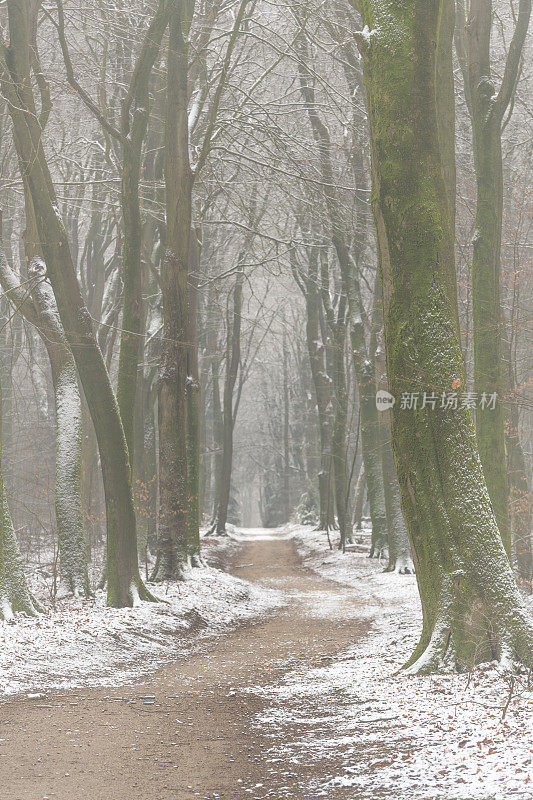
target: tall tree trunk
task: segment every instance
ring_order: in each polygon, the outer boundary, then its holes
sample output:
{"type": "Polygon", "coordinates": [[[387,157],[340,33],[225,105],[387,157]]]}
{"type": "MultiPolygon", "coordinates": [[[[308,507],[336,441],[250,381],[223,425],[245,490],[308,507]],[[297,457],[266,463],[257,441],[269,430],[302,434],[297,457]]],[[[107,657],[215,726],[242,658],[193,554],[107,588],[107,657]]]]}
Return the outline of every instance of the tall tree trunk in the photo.
{"type": "Polygon", "coordinates": [[[188,273],[192,212],[192,191],[194,178],[189,159],[188,118],[188,39],[192,9],[189,0],[176,0],[170,24],[168,56],[167,110],[165,153],[166,217],[167,225],[164,257],[161,270],[163,309],[163,331],[159,393],[159,487],[160,495],[158,568],[154,577],[160,580],[181,579],[188,560],[188,493],[189,487],[187,453],[187,335],[189,315],[188,298],[188,273]]]}
{"type": "MultiPolygon", "coordinates": [[[[139,196],[139,187],[141,167],[142,138],[135,150],[128,141],[124,146],[124,160],[122,168],[122,177],[121,200],[124,228],[124,239],[122,251],[122,261],[123,305],[117,385],[117,398],[129,453],[130,463],[134,464],[135,424],[135,405],[137,394],[139,364],[143,340],[142,335],[142,283],[141,260],[142,229],[139,196]]],[[[148,115],[147,108],[136,116],[142,120],[148,115]]]]}
{"type": "MultiPolygon", "coordinates": [[[[82,409],[75,362],[61,325],[52,289],[46,278],[46,269],[43,261],[37,257],[32,259],[28,272],[29,292],[20,285],[21,276],[13,271],[6,258],[0,235],[0,283],[6,295],[15,307],[37,330],[46,348],[50,362],[54,391],[56,418],[56,451],[55,506],[60,557],[61,587],[65,593],[89,595],[86,545],[81,496],[82,414],[82,409]]],[[[28,228],[32,227],[32,207],[30,199],[26,197],[26,211],[28,228]]]]}
{"type": "Polygon", "coordinates": [[[188,520],[188,554],[190,565],[201,566],[200,547],[200,426],[201,396],[198,353],[198,273],[200,261],[200,243],[197,233],[193,231],[191,237],[188,285],[189,297],[187,343],[188,341],[187,364],[187,458],[189,491],[188,520]]]}
{"type": "Polygon", "coordinates": [[[75,361],[62,329],[52,288],[45,279],[46,269],[44,262],[37,258],[31,262],[28,274],[29,281],[36,283],[31,292],[39,315],[39,327],[50,361],[54,389],[57,433],[56,441],[55,507],[57,520],[62,588],[68,594],[88,596],[90,592],[88,575],[86,541],[81,496],[82,424],[82,408],[75,361]]]}
{"type": "Polygon", "coordinates": [[[330,501],[331,487],[330,469],[331,463],[331,441],[332,427],[331,412],[332,400],[330,379],[326,371],[325,346],[320,337],[320,297],[318,285],[318,248],[316,242],[311,242],[308,252],[308,267],[306,275],[300,276],[306,307],[306,342],[316,400],[320,445],[320,468],[318,477],[319,493],[319,517],[318,530],[327,530],[333,526],[333,505],[330,501]]]}
{"type": "MultiPolygon", "coordinates": [[[[379,281],[379,275],[376,275],[373,293],[373,305],[369,346],[367,351],[364,335],[362,316],[358,314],[352,321],[350,332],[354,365],[356,373],[359,396],[361,427],[361,444],[370,516],[372,527],[371,544],[369,558],[383,558],[387,552],[389,528],[387,518],[387,510],[381,449],[380,444],[380,426],[376,401],[376,369],[375,358],[377,342],[376,337],[381,317],[381,305],[379,281]]],[[[361,307],[359,282],[355,279],[352,284],[352,291],[358,299],[357,305],[361,307]]],[[[356,303],[352,299],[352,307],[356,303]]]]}
{"type": "Polygon", "coordinates": [[[333,380],[335,396],[335,411],[331,443],[331,448],[337,516],[340,538],[339,547],[344,550],[349,533],[347,471],[347,453],[346,442],[348,407],[348,398],[344,356],[346,336],[346,324],[338,318],[333,335],[334,343],[333,362],[333,380]]]}
{"type": "MultiPolygon", "coordinates": [[[[30,593],[24,573],[22,560],[11,518],[3,484],[1,449],[2,435],[2,417],[0,413],[0,619],[9,620],[17,613],[24,613],[30,616],[35,616],[41,609],[30,593]]],[[[0,410],[2,400],[0,387],[0,410]]]]}
{"type": "MultiPolygon", "coordinates": [[[[379,412],[379,425],[381,457],[388,531],[388,564],[385,571],[401,574],[409,574],[414,572],[410,543],[401,506],[400,493],[392,447],[391,410],[387,409],[379,412]]],[[[377,384],[380,390],[388,391],[385,350],[380,340],[376,353],[376,360],[377,384]]]]}
{"type": "Polygon", "coordinates": [[[240,364],[241,352],[242,304],[244,277],[243,268],[239,268],[235,282],[233,293],[233,307],[231,320],[228,312],[227,327],[226,368],[223,396],[223,426],[221,472],[220,479],[216,530],[218,535],[224,535],[226,531],[227,516],[230,497],[233,456],[233,429],[234,425],[233,394],[240,364]]]}
{"type": "Polygon", "coordinates": [[[505,360],[507,364],[507,387],[509,396],[505,406],[505,435],[510,492],[510,513],[512,537],[512,551],[515,570],[520,587],[528,593],[533,592],[533,548],[532,531],[533,509],[532,497],[525,457],[519,433],[519,408],[516,395],[515,368],[513,364],[511,343],[508,339],[504,339],[505,360]]]}
{"type": "Polygon", "coordinates": [[[385,411],[382,426],[382,463],[388,530],[388,563],[385,571],[401,574],[410,574],[414,572],[414,568],[409,538],[401,506],[400,493],[397,477],[391,441],[391,434],[390,411],[385,411]]]}
{"type": "MultiPolygon", "coordinates": [[[[151,366],[141,366],[136,386],[136,397],[134,406],[135,446],[132,459],[135,497],[139,555],[147,565],[149,551],[153,553],[155,542],[157,506],[157,473],[155,447],[155,427],[154,410],[157,394],[155,369],[151,366]]],[[[147,328],[148,306],[147,302],[143,302],[139,329],[144,339],[147,328]]],[[[147,348],[145,352],[144,361],[156,360],[157,356],[147,348]]],[[[144,271],[142,285],[144,294],[148,287],[147,275],[144,271]]]]}
{"type": "Polygon", "coordinates": [[[346,283],[342,274],[342,285],[336,310],[332,304],[330,294],[328,255],[324,247],[321,252],[320,280],[322,303],[329,332],[328,336],[331,353],[331,371],[333,387],[334,406],[331,442],[331,463],[329,471],[333,470],[333,491],[337,513],[337,519],[340,535],[340,548],[345,549],[349,523],[347,511],[347,461],[346,438],[348,403],[344,357],[347,327],[347,308],[346,283]]]}
{"type": "Polygon", "coordinates": [[[134,462],[134,428],[136,391],[142,345],[142,226],[139,189],[143,146],[146,135],[150,111],[150,83],[153,67],[158,56],[162,39],[169,22],[171,3],[166,0],[160,0],[145,36],[127,94],[122,104],[121,117],[121,131],[123,139],[123,156],[121,190],[121,201],[124,229],[124,237],[122,254],[123,310],[117,385],[117,397],[130,457],[130,464],[134,462]]]}
{"type": "Polygon", "coordinates": [[[476,412],[476,432],[480,456],[491,501],[506,551],[511,555],[511,541],[509,511],[509,490],[506,467],[503,394],[504,384],[502,353],[502,314],[500,292],[503,201],[502,130],[503,119],[514,96],[523,47],[531,14],[532,0],[520,0],[514,33],[509,47],[500,88],[496,89],[492,75],[490,52],[492,21],[492,0],[470,0],[467,21],[464,0],[457,2],[457,48],[465,85],[465,92],[472,125],[474,160],[477,194],[472,270],[474,359],[474,387],[478,396],[498,394],[498,401],[493,409],[490,404],[478,405],[476,412]]]}
{"type": "MultiPolygon", "coordinates": [[[[14,487],[13,480],[14,476],[13,463],[13,404],[14,400],[13,381],[13,373],[21,351],[22,329],[21,317],[17,315],[13,317],[11,313],[8,298],[4,297],[1,302],[0,313],[1,320],[0,325],[0,379],[1,383],[3,431],[2,448],[4,462],[3,477],[5,490],[9,498],[14,487]]],[[[0,269],[4,263],[9,264],[14,264],[11,244],[11,239],[13,227],[13,220],[7,214],[2,221],[2,211],[0,211],[0,264],[0,269]]],[[[12,212],[9,206],[9,214],[12,212]]]]}
{"type": "Polygon", "coordinates": [[[285,522],[289,521],[291,513],[291,493],[290,470],[290,411],[289,380],[288,357],[289,357],[286,327],[286,322],[284,318],[282,335],[283,363],[283,504],[284,512],[283,514],[285,522]]]}
{"type": "Polygon", "coordinates": [[[532,500],[524,453],[519,435],[519,417],[517,404],[511,400],[506,406],[506,440],[510,489],[510,509],[513,551],[516,562],[516,570],[519,583],[522,589],[530,594],[533,590],[533,561],[532,522],[532,500]]]}
{"type": "Polygon", "coordinates": [[[221,486],[223,471],[224,426],[221,397],[220,396],[220,358],[217,353],[212,357],[211,364],[212,383],[213,443],[214,451],[213,464],[214,478],[212,530],[216,529],[217,518],[222,488],[221,486]]]}
{"type": "Polygon", "coordinates": [[[218,328],[215,310],[216,298],[216,282],[210,277],[206,307],[206,335],[208,370],[210,374],[211,386],[211,420],[212,442],[210,465],[210,469],[208,474],[211,504],[209,533],[215,532],[220,494],[220,483],[222,468],[223,430],[223,423],[220,393],[220,369],[221,357],[219,351],[218,328]]]}
{"type": "Polygon", "coordinates": [[[122,255],[123,308],[117,386],[117,398],[130,457],[130,464],[134,459],[135,405],[138,371],[142,341],[141,329],[142,321],[142,281],[141,266],[142,232],[139,186],[141,176],[142,154],[150,112],[150,82],[154,65],[158,57],[162,39],[169,22],[172,6],[171,0],[160,0],[144,37],[128,88],[121,105],[120,129],[116,129],[103,115],[100,108],[83,89],[76,79],[66,40],[63,3],[58,1],[58,23],[57,28],[69,83],[103,127],[104,131],[120,142],[122,157],[121,192],[121,204],[124,232],[122,255]]]}
{"type": "Polygon", "coordinates": [[[2,301],[0,316],[0,346],[1,350],[0,377],[3,402],[2,409],[3,421],[3,436],[2,447],[5,465],[3,475],[5,491],[10,498],[14,487],[13,452],[13,418],[14,408],[13,373],[18,357],[17,337],[13,329],[20,324],[20,318],[12,317],[11,308],[4,297],[2,301]]]}
{"type": "Polygon", "coordinates": [[[58,214],[55,192],[43,148],[41,126],[37,115],[30,81],[23,77],[29,75],[27,6],[21,0],[11,0],[9,4],[10,46],[1,48],[2,91],[8,102],[14,129],[14,139],[22,172],[27,180],[35,212],[36,226],[63,327],[73,353],[93,421],[99,445],[106,498],[108,592],[108,605],[120,607],[131,605],[139,598],[153,599],[142,583],[138,568],[135,517],[127,446],[117,404],[102,355],[93,330],[91,317],[81,294],[65,228],[58,214]]]}
{"type": "Polygon", "coordinates": [[[362,463],[360,468],[355,490],[353,517],[353,525],[356,530],[362,530],[362,520],[366,487],[366,482],[364,468],[364,463],[362,463]]]}
{"type": "Polygon", "coordinates": [[[439,397],[465,378],[454,297],[448,292],[451,252],[449,211],[440,150],[436,103],[436,57],[443,0],[411,0],[400,5],[390,0],[357,0],[367,28],[356,36],[363,58],[369,109],[372,155],[373,201],[382,273],[387,369],[391,393],[397,398],[423,389],[431,400],[415,408],[397,401],[393,416],[393,441],[404,512],[413,550],[423,610],[423,630],[419,644],[408,663],[413,671],[428,672],[451,666],[465,668],[476,662],[497,658],[510,664],[513,658],[533,666],[533,624],[520,595],[497,526],[484,479],[471,414],[467,408],[440,408],[439,397]]]}
{"type": "Polygon", "coordinates": [[[494,408],[476,406],[476,432],[480,456],[487,486],[498,525],[505,547],[509,556],[511,547],[509,513],[509,495],[505,451],[503,392],[503,368],[501,338],[502,321],[500,291],[500,259],[503,205],[502,159],[500,123],[496,120],[485,122],[491,96],[476,91],[473,109],[474,153],[477,187],[477,194],[472,273],[474,362],[474,389],[480,399],[484,392],[488,395],[498,394],[498,400],[494,408]]]}
{"type": "Polygon", "coordinates": [[[331,153],[332,147],[328,129],[319,117],[316,105],[315,94],[309,69],[309,53],[306,35],[303,28],[298,40],[301,56],[298,63],[301,90],[318,152],[325,202],[331,229],[331,241],[336,253],[342,277],[348,308],[353,361],[360,397],[361,421],[361,438],[372,524],[372,543],[370,556],[379,558],[384,554],[387,542],[387,528],[382,468],[379,450],[376,446],[379,431],[375,395],[375,368],[372,341],[367,352],[363,322],[364,313],[356,265],[350,255],[348,238],[342,213],[342,206],[336,192],[331,153]]]}

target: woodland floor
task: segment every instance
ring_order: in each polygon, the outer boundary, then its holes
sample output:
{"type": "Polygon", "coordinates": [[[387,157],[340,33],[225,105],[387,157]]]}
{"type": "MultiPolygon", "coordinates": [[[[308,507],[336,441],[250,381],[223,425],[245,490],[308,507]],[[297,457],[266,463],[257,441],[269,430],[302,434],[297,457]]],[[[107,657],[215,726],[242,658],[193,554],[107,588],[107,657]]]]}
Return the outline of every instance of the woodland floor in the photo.
{"type": "MultiPolygon", "coordinates": [[[[203,651],[168,663],[148,678],[123,687],[44,692],[37,697],[7,699],[0,707],[0,796],[5,800],[190,800],[197,798],[296,800],[356,798],[480,798],[479,788],[470,794],[467,780],[456,794],[425,789],[416,770],[409,779],[409,763],[401,767],[403,778],[397,783],[386,768],[398,757],[410,758],[411,734],[388,737],[398,721],[396,713],[382,712],[379,698],[346,696],[344,690],[357,656],[357,643],[368,640],[373,618],[367,607],[383,605],[371,586],[366,598],[337,575],[334,581],[307,568],[302,543],[282,532],[250,531],[240,538],[238,547],[229,547],[230,571],[241,578],[282,590],[289,602],[261,622],[246,625],[205,645],[203,651]],[[347,708],[358,723],[346,725],[347,708]],[[357,779],[360,762],[363,782],[357,779]]],[[[526,787],[523,792],[515,788],[509,797],[528,798],[526,787]]],[[[391,576],[401,589],[403,576],[391,576]]],[[[526,764],[521,780],[528,781],[526,764]]],[[[484,797],[504,796],[490,791],[484,797]]],[[[514,719],[512,704],[507,719],[514,719]]],[[[512,729],[515,737],[525,732],[512,729]]]]}

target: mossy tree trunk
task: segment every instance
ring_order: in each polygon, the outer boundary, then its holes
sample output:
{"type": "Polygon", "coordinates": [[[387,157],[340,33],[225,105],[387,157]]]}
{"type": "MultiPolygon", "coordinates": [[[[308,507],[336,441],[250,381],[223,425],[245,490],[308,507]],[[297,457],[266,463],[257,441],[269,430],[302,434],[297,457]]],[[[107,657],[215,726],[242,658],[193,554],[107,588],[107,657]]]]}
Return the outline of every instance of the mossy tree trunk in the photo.
{"type": "Polygon", "coordinates": [[[2,91],[8,103],[14,130],[14,139],[22,172],[29,188],[35,213],[36,226],[64,331],[72,351],[90,410],[99,446],[106,499],[108,604],[119,607],[133,604],[138,598],[153,599],[141,581],[138,568],[135,518],[128,451],[117,403],[103,358],[94,333],[91,318],[81,293],[65,227],[59,215],[56,196],[43,147],[42,132],[30,81],[23,77],[30,74],[29,59],[28,8],[22,0],[13,0],[8,4],[10,45],[2,44],[0,59],[2,91]]]}
{"type": "Polygon", "coordinates": [[[502,355],[502,315],[500,291],[503,206],[502,128],[504,117],[514,97],[523,48],[531,14],[532,0],[520,0],[514,33],[510,43],[501,85],[497,91],[492,73],[490,53],[492,22],[492,0],[470,0],[467,14],[464,0],[457,2],[457,49],[465,85],[465,92],[472,125],[474,161],[477,193],[472,270],[474,360],[474,386],[477,396],[498,394],[496,408],[478,406],[476,410],[476,432],[480,456],[493,508],[507,553],[511,555],[511,542],[509,508],[509,491],[505,454],[504,406],[502,400],[504,392],[504,379],[502,355]]]}
{"type": "Polygon", "coordinates": [[[441,408],[440,397],[464,376],[455,301],[448,289],[453,257],[448,201],[440,150],[436,102],[436,59],[443,0],[409,0],[400,5],[392,0],[357,0],[366,28],[356,36],[363,58],[368,101],[372,155],[373,201],[383,283],[383,307],[388,376],[391,393],[399,399],[404,392],[426,392],[426,401],[414,409],[397,401],[393,415],[393,441],[404,513],[411,540],[423,610],[423,628],[419,644],[408,663],[412,671],[427,672],[452,667],[465,668],[477,662],[497,658],[508,663],[514,659],[533,666],[533,624],[520,595],[497,526],[484,479],[470,410],[463,408],[441,408]]]}
{"type": "Polygon", "coordinates": [[[510,489],[510,507],[513,553],[516,565],[516,571],[519,584],[523,590],[529,593],[533,592],[533,561],[532,522],[532,505],[531,492],[524,453],[519,435],[519,417],[517,404],[511,399],[506,406],[506,441],[510,489]]]}
{"type": "Polygon", "coordinates": [[[163,311],[163,331],[159,387],[159,485],[160,499],[158,545],[158,566],[154,577],[159,580],[182,579],[184,569],[188,561],[188,524],[189,486],[187,450],[187,379],[189,311],[188,283],[194,175],[189,160],[188,109],[188,40],[193,4],[184,0],[174,3],[170,26],[167,67],[167,105],[165,155],[166,215],[165,253],[161,269],[163,311]]]}
{"type": "Polygon", "coordinates": [[[517,400],[515,368],[512,343],[507,339],[503,340],[507,372],[507,383],[508,397],[505,406],[505,435],[510,493],[510,511],[513,561],[519,586],[527,593],[533,593],[533,548],[532,531],[533,509],[532,496],[525,456],[519,432],[519,406],[517,400]]]}

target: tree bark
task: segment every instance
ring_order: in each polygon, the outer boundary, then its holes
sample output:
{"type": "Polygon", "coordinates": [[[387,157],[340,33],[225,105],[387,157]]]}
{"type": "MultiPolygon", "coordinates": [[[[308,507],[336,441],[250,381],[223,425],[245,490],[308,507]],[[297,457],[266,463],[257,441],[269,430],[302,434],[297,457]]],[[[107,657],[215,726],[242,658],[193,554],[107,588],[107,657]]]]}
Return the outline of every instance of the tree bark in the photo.
{"type": "MultiPolygon", "coordinates": [[[[318,530],[327,530],[333,527],[334,521],[333,517],[334,507],[330,500],[331,490],[330,468],[331,464],[332,404],[331,377],[327,374],[325,343],[321,341],[320,328],[319,258],[319,242],[311,240],[307,249],[308,260],[306,273],[299,272],[295,263],[293,267],[293,272],[304,297],[306,308],[306,341],[316,401],[320,446],[320,467],[318,476],[319,498],[319,515],[318,530]]],[[[302,234],[308,233],[302,228],[302,234]]]]}
{"type": "Polygon", "coordinates": [[[216,351],[211,360],[212,392],[213,434],[214,455],[213,460],[214,484],[213,500],[212,531],[216,530],[216,524],[221,493],[222,467],[224,440],[224,428],[222,406],[220,395],[220,357],[216,351]]]}
{"type": "Polygon", "coordinates": [[[86,539],[82,509],[81,492],[82,428],[82,408],[75,361],[62,329],[52,288],[46,279],[46,265],[37,257],[31,262],[28,274],[29,280],[35,283],[32,294],[39,316],[39,330],[45,344],[50,361],[54,389],[57,433],[56,440],[55,506],[57,519],[62,589],[68,594],[89,596],[90,592],[87,564],[86,539]]]}
{"type": "Polygon", "coordinates": [[[66,593],[87,596],[89,592],[86,545],[81,496],[82,408],[75,362],[60,322],[52,289],[46,279],[45,264],[38,257],[32,260],[28,274],[29,289],[21,287],[21,276],[14,272],[6,260],[0,236],[0,284],[12,304],[38,331],[49,355],[54,390],[56,419],[56,454],[55,505],[60,557],[61,587],[66,593]]]}
{"type": "Polygon", "coordinates": [[[159,580],[182,579],[184,568],[188,560],[188,496],[189,484],[187,454],[187,340],[189,313],[188,288],[188,274],[192,213],[192,191],[194,179],[189,158],[188,117],[188,40],[192,9],[190,0],[175,0],[170,24],[168,58],[167,108],[165,154],[166,214],[167,225],[164,257],[161,270],[163,309],[163,331],[159,393],[159,459],[160,471],[159,486],[160,496],[158,568],[154,577],[159,580]]]}
{"type": "Polygon", "coordinates": [[[500,294],[503,203],[502,130],[503,119],[514,96],[523,47],[531,14],[532,0],[520,0],[514,33],[510,44],[500,89],[496,90],[491,68],[490,47],[492,23],[492,0],[471,0],[467,20],[464,0],[459,0],[457,7],[457,49],[465,85],[465,92],[472,125],[474,160],[477,194],[472,270],[474,359],[474,386],[477,396],[498,394],[496,408],[478,406],[476,412],[476,432],[480,456],[492,504],[506,551],[511,557],[511,535],[509,513],[509,489],[506,466],[503,394],[504,382],[502,355],[502,327],[503,319],[500,294]]]}
{"type": "MultiPolygon", "coordinates": [[[[353,318],[350,332],[354,365],[356,372],[360,407],[362,456],[364,466],[370,515],[372,526],[371,544],[369,558],[381,558],[386,556],[388,543],[388,524],[381,448],[380,447],[380,427],[376,402],[376,373],[375,356],[377,344],[376,338],[381,318],[381,303],[379,281],[379,274],[375,280],[369,347],[367,352],[362,319],[360,314],[353,318]]],[[[360,298],[359,283],[354,278],[352,291],[360,298]]],[[[362,307],[361,299],[357,304],[362,307]]]]}
{"type": "Polygon", "coordinates": [[[190,245],[190,261],[188,273],[188,288],[189,298],[187,339],[188,343],[187,364],[187,457],[189,493],[188,518],[188,558],[191,565],[197,567],[201,565],[200,546],[200,425],[201,393],[198,354],[198,273],[200,262],[200,243],[197,233],[193,230],[190,245]]]}
{"type": "Polygon", "coordinates": [[[527,475],[527,469],[523,450],[519,435],[519,423],[518,406],[512,398],[506,405],[506,441],[510,490],[510,510],[513,552],[516,565],[516,571],[519,585],[527,593],[533,593],[533,566],[532,517],[532,506],[531,491],[527,475]]]}
{"type": "Polygon", "coordinates": [[[512,553],[516,576],[520,587],[527,593],[533,593],[533,551],[532,530],[533,508],[531,490],[525,456],[519,433],[519,409],[516,392],[515,368],[513,363],[511,343],[508,339],[504,339],[505,360],[507,364],[507,389],[509,394],[505,407],[505,435],[510,492],[510,513],[512,540],[512,553]]]}
{"type": "Polygon", "coordinates": [[[359,472],[358,479],[356,484],[354,504],[353,523],[354,528],[358,531],[362,529],[362,520],[366,487],[366,481],[364,469],[364,463],[362,463],[359,472]]]}
{"type": "Polygon", "coordinates": [[[283,373],[283,482],[283,500],[284,518],[285,522],[289,522],[291,514],[291,490],[290,471],[291,467],[290,460],[290,413],[289,370],[288,366],[289,356],[287,337],[286,322],[284,317],[283,322],[282,343],[283,357],[282,355],[283,373]]]}
{"type": "MultiPolygon", "coordinates": [[[[363,58],[370,116],[374,212],[382,270],[386,355],[391,393],[397,398],[416,389],[437,398],[465,379],[454,298],[448,292],[451,252],[449,210],[439,142],[436,101],[436,57],[443,0],[411,0],[400,5],[390,0],[363,0],[357,3],[367,27],[356,35],[363,58]]],[[[514,658],[531,667],[533,663],[533,623],[520,595],[497,526],[484,479],[470,410],[463,408],[441,408],[437,399],[434,406],[421,404],[415,409],[396,401],[393,417],[393,441],[404,512],[412,545],[423,610],[423,630],[419,644],[408,663],[412,671],[427,672],[453,667],[464,669],[477,662],[498,658],[509,666],[514,658]]]]}
{"type": "Polygon", "coordinates": [[[240,364],[242,316],[242,301],[244,278],[244,273],[241,267],[237,274],[233,291],[233,299],[232,320],[228,315],[227,326],[226,369],[223,394],[222,421],[223,425],[221,471],[219,482],[219,491],[216,532],[218,536],[225,535],[231,486],[231,477],[233,457],[233,429],[234,425],[233,394],[240,364]]]}
{"type": "MultiPolygon", "coordinates": [[[[367,353],[363,321],[364,313],[358,279],[357,267],[350,255],[347,236],[342,216],[342,208],[336,192],[331,155],[331,143],[328,130],[318,115],[309,68],[309,55],[306,35],[303,29],[299,39],[300,52],[299,67],[300,87],[318,151],[325,203],[331,229],[331,241],[336,253],[341,273],[349,319],[353,362],[359,390],[361,415],[361,437],[372,523],[372,536],[371,557],[382,557],[387,543],[387,529],[383,478],[379,450],[376,446],[378,439],[378,424],[375,400],[375,371],[372,342],[367,353]]],[[[340,494],[340,486],[337,486],[337,498],[340,494]]]]}
{"type": "Polygon", "coordinates": [[[59,215],[55,193],[43,148],[41,132],[30,82],[23,77],[29,74],[27,9],[22,0],[11,0],[9,4],[10,46],[1,45],[2,91],[8,103],[14,130],[14,138],[22,172],[27,180],[34,208],[37,229],[62,324],[74,357],[90,410],[99,445],[106,498],[108,592],[108,605],[120,607],[131,605],[139,598],[153,599],[142,583],[138,569],[135,519],[127,445],[116,400],[105,364],[93,330],[91,317],[81,294],[65,228],[59,215]]]}
{"type": "MultiPolygon", "coordinates": [[[[331,450],[334,480],[335,503],[337,512],[337,519],[340,537],[339,548],[344,550],[350,534],[348,513],[347,456],[346,442],[348,407],[348,396],[346,379],[345,360],[346,322],[340,316],[345,314],[343,308],[337,318],[333,335],[333,379],[335,394],[335,410],[331,442],[331,450]]],[[[340,304],[344,305],[341,298],[340,304]]]]}
{"type": "Polygon", "coordinates": [[[171,3],[166,0],[160,0],[157,10],[152,19],[146,34],[122,108],[121,119],[121,131],[123,138],[123,156],[121,190],[121,201],[124,229],[122,256],[123,309],[117,384],[117,397],[130,457],[130,464],[134,459],[134,425],[136,390],[142,346],[142,224],[139,191],[143,146],[146,135],[150,111],[150,97],[149,88],[153,67],[158,56],[162,39],[169,22],[171,3]]]}
{"type": "MultiPolygon", "coordinates": [[[[392,448],[391,410],[378,411],[380,445],[383,480],[388,532],[388,563],[385,571],[401,574],[410,574],[414,572],[414,568],[408,534],[401,506],[400,492],[392,448]]],[[[380,336],[375,358],[377,377],[377,384],[380,390],[388,391],[385,351],[380,336]]]]}
{"type": "MultiPolygon", "coordinates": [[[[0,412],[0,619],[9,620],[17,613],[24,613],[30,616],[34,616],[42,610],[31,595],[25,577],[22,560],[11,518],[3,482],[1,448],[2,436],[2,416],[0,412]]],[[[0,387],[0,410],[1,406],[1,385],[0,387]]]]}
{"type": "Polygon", "coordinates": [[[331,460],[329,472],[333,471],[333,491],[337,513],[337,519],[340,536],[340,548],[344,550],[348,533],[347,494],[347,468],[346,435],[348,403],[344,357],[347,327],[347,293],[344,275],[336,309],[332,305],[330,295],[328,256],[326,250],[322,248],[320,258],[320,280],[322,303],[330,336],[329,345],[331,352],[331,371],[333,387],[334,407],[331,440],[331,460]]]}

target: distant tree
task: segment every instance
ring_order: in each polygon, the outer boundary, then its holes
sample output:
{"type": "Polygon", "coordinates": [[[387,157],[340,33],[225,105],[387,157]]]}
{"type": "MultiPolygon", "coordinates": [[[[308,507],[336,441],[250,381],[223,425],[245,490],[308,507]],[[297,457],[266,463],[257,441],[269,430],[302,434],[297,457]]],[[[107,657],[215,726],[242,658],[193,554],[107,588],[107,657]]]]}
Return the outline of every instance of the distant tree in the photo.
{"type": "Polygon", "coordinates": [[[504,407],[501,401],[504,395],[505,377],[503,366],[502,335],[503,318],[500,295],[503,198],[502,130],[512,112],[523,49],[531,15],[532,0],[520,0],[513,32],[499,89],[496,88],[491,61],[491,36],[493,21],[493,0],[458,0],[456,46],[464,81],[466,101],[472,124],[474,163],[477,189],[476,211],[472,269],[474,353],[474,387],[478,395],[497,393],[500,399],[495,409],[478,408],[476,414],[476,433],[480,456],[491,500],[506,550],[511,556],[511,544],[509,510],[509,490],[505,453],[504,407]]]}
{"type": "Polygon", "coordinates": [[[189,130],[194,120],[189,111],[189,47],[195,4],[189,0],[175,0],[171,17],[168,54],[165,159],[166,213],[165,253],[161,271],[163,311],[163,330],[158,410],[159,418],[160,509],[159,518],[159,549],[158,564],[153,576],[159,579],[181,578],[189,555],[189,539],[192,534],[198,541],[198,523],[193,533],[188,518],[190,509],[198,522],[199,471],[196,467],[198,459],[199,404],[188,399],[188,391],[199,391],[198,379],[188,382],[191,352],[197,341],[188,341],[188,335],[198,330],[191,315],[196,314],[196,291],[193,306],[190,298],[191,254],[191,227],[193,219],[193,190],[198,177],[205,165],[213,146],[221,100],[229,75],[235,48],[250,0],[241,0],[231,28],[212,100],[207,106],[207,118],[196,161],[191,161],[189,130]],[[194,487],[191,481],[189,455],[194,459],[194,487]]]}

